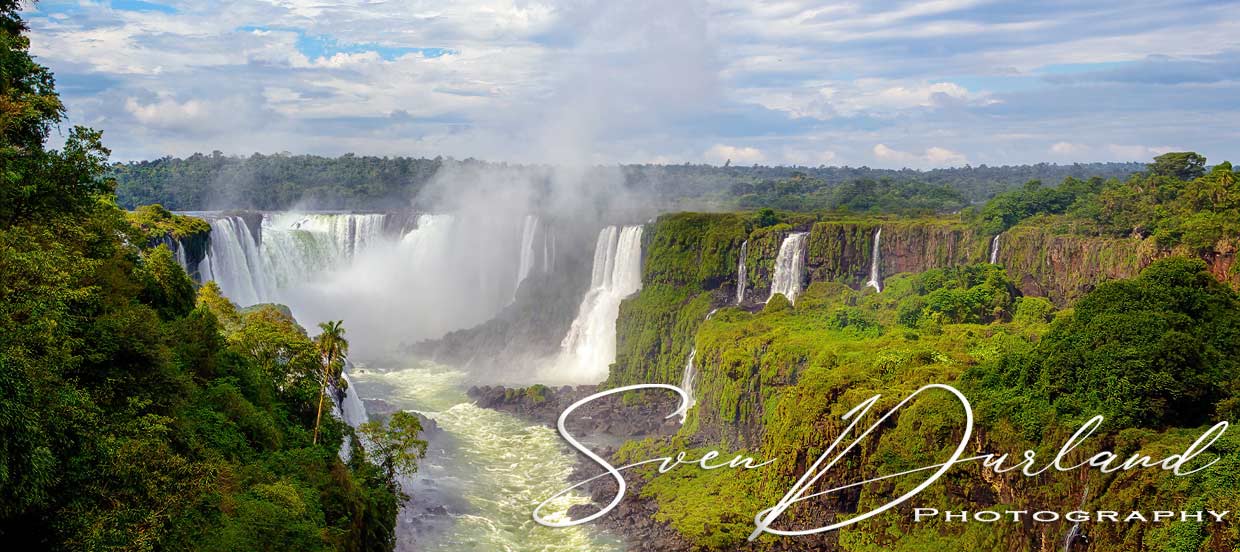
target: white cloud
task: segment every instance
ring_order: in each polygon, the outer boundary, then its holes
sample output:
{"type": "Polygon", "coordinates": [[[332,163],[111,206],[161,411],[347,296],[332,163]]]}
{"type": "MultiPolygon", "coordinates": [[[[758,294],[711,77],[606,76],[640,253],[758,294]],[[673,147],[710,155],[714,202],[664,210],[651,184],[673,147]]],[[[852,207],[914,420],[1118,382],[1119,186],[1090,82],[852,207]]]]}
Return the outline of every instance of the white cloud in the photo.
{"type": "Polygon", "coordinates": [[[830,165],[837,162],[838,156],[835,151],[820,149],[807,149],[795,148],[785,148],[782,157],[782,162],[791,165],[817,166],[822,165],[830,165]]]}
{"type": "Polygon", "coordinates": [[[888,79],[863,78],[850,81],[831,81],[803,89],[771,88],[745,90],[746,96],[767,108],[787,112],[794,116],[824,119],[862,115],[887,118],[916,110],[927,110],[956,105],[989,105],[999,102],[986,92],[973,92],[954,82],[931,82],[899,81],[888,79]]]}
{"type": "Polygon", "coordinates": [[[1119,145],[1121,144],[1108,144],[1105,149],[1115,161],[1147,161],[1159,155],[1174,151],[1183,151],[1184,148],[1180,148],[1169,146],[1119,145]]]}
{"type": "Polygon", "coordinates": [[[139,122],[143,125],[160,128],[191,127],[210,121],[211,115],[203,102],[191,99],[184,102],[179,102],[169,98],[164,98],[148,104],[143,104],[135,98],[128,98],[125,103],[125,109],[139,122]]]}
{"type": "Polygon", "coordinates": [[[721,144],[715,144],[703,153],[703,158],[709,162],[716,164],[723,164],[729,160],[734,164],[741,165],[745,165],[764,162],[766,158],[763,152],[758,149],[751,147],[739,147],[721,144]]]}
{"type": "Polygon", "coordinates": [[[1064,141],[1054,143],[1050,146],[1049,151],[1051,153],[1058,156],[1071,156],[1080,154],[1089,151],[1088,146],[1080,144],[1064,141]]]}
{"type": "Polygon", "coordinates": [[[1240,79],[1233,79],[1240,24],[1223,6],[1195,5],[1187,10],[1176,0],[1143,11],[1109,0],[1083,7],[1065,4],[1008,10],[978,0],[878,3],[787,0],[771,3],[722,0],[607,2],[600,0],[521,0],[403,1],[227,0],[223,5],[177,2],[177,13],[114,9],[104,2],[47,2],[28,8],[34,53],[56,72],[72,121],[101,127],[119,160],[220,148],[231,153],[286,151],[472,156],[501,160],[608,162],[653,159],[701,159],[712,144],[759,152],[765,163],[931,165],[1146,159],[1166,149],[1152,144],[1187,144],[1217,160],[1240,145],[1226,122],[1240,115],[1224,101],[1240,93],[1240,79]],[[1142,60],[1161,53],[1199,61],[1219,57],[1221,81],[1206,85],[1089,83],[1067,86],[1042,80],[1047,65],[1142,60]],[[366,51],[365,44],[392,48],[446,48],[455,53],[438,57],[366,51]],[[298,48],[307,38],[350,47],[321,56],[298,48]],[[1084,35],[1075,31],[1097,21],[1108,22],[1084,35]]]}
{"type": "Polygon", "coordinates": [[[928,147],[922,154],[917,154],[894,149],[880,142],[871,149],[875,158],[887,165],[898,167],[920,168],[931,167],[960,166],[968,163],[966,156],[961,153],[945,148],[937,146],[928,147]]]}

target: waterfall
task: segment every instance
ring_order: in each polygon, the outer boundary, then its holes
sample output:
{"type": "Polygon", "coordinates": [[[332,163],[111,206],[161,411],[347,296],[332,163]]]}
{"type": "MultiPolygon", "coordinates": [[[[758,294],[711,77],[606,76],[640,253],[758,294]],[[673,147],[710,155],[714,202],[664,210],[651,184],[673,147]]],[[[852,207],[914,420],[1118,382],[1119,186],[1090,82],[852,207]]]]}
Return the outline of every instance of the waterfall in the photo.
{"type": "Polygon", "coordinates": [[[683,425],[687,417],[688,409],[693,407],[696,403],[696,398],[693,385],[695,374],[694,362],[696,355],[696,347],[691,350],[684,369],[680,387],[685,391],[689,398],[689,402],[681,412],[680,423],[683,425]]]}
{"type": "MultiPolygon", "coordinates": [[[[681,415],[680,423],[683,425],[687,417],[688,409],[696,404],[696,398],[693,381],[696,376],[695,362],[696,354],[696,346],[691,351],[686,362],[680,386],[686,393],[689,398],[688,403],[680,413],[681,415]]],[[[708,322],[719,309],[715,308],[710,311],[704,319],[708,322]]]]}
{"type": "Polygon", "coordinates": [[[307,281],[313,276],[347,262],[381,240],[385,214],[319,214],[269,213],[263,215],[259,234],[241,216],[222,216],[210,220],[212,230],[209,249],[199,268],[202,281],[215,280],[226,296],[242,306],[279,300],[279,290],[307,281]]]}
{"type": "Polygon", "coordinates": [[[251,305],[265,300],[267,292],[258,245],[253,234],[242,217],[236,216],[226,216],[211,221],[211,233],[209,253],[210,278],[215,280],[225,295],[241,306],[251,305]]]}
{"type": "Polygon", "coordinates": [[[737,305],[741,304],[744,300],[747,283],[747,270],[746,265],[748,241],[746,239],[742,244],[738,266],[737,295],[737,305]]]}
{"type": "Polygon", "coordinates": [[[554,271],[556,254],[556,239],[549,226],[543,226],[543,270],[546,274],[554,271]]]}
{"type": "Polygon", "coordinates": [[[872,255],[869,280],[866,285],[875,289],[879,292],[883,291],[880,270],[880,261],[881,263],[880,252],[881,226],[876,232],[874,236],[874,242],[872,248],[872,255]]]}
{"type": "Polygon", "coordinates": [[[805,244],[808,233],[804,232],[796,232],[788,235],[783,241],[776,259],[775,270],[771,286],[771,292],[767,302],[777,294],[782,294],[791,302],[795,303],[796,296],[800,293],[804,269],[805,253],[805,244]]]}
{"type": "Polygon", "coordinates": [[[516,281],[513,291],[513,298],[514,300],[522,282],[527,278],[534,266],[534,259],[535,255],[534,242],[535,233],[539,227],[539,218],[535,215],[526,215],[524,219],[520,249],[519,263],[516,281]]]}
{"type": "Polygon", "coordinates": [[[621,301],[641,288],[641,242],[643,226],[610,227],[600,230],[594,253],[591,287],[580,304],[578,314],[561,344],[561,352],[551,377],[569,380],[596,383],[606,377],[609,365],[615,360],[616,346],[616,322],[621,301]]]}
{"type": "MultiPolygon", "coordinates": [[[[346,370],[341,372],[341,380],[345,383],[343,397],[337,402],[338,392],[330,393],[333,403],[333,415],[355,429],[368,421],[368,417],[357,389],[353,384],[348,375],[348,370],[353,365],[346,360],[346,370]]],[[[346,437],[341,444],[338,454],[341,460],[347,463],[352,458],[352,444],[350,439],[346,437]]],[[[359,433],[359,439],[363,438],[359,433]]]]}
{"type": "Polygon", "coordinates": [[[996,234],[992,240],[989,260],[990,264],[998,264],[998,258],[1000,242],[1000,234],[996,234]]]}
{"type": "Polygon", "coordinates": [[[356,389],[347,372],[342,372],[342,379],[346,384],[345,396],[340,405],[341,415],[342,419],[349,425],[355,428],[368,421],[368,415],[356,389]]]}
{"type": "Polygon", "coordinates": [[[404,218],[398,231],[384,214],[264,213],[261,218],[214,213],[200,214],[213,225],[208,251],[198,268],[202,281],[215,280],[227,297],[242,306],[271,301],[287,305],[303,324],[342,319],[356,337],[358,350],[383,351],[402,344],[441,336],[447,332],[481,324],[510,304],[521,281],[538,271],[542,261],[550,268],[556,254],[556,241],[543,220],[522,213],[509,216],[459,211],[448,214],[423,214],[404,218]]]}

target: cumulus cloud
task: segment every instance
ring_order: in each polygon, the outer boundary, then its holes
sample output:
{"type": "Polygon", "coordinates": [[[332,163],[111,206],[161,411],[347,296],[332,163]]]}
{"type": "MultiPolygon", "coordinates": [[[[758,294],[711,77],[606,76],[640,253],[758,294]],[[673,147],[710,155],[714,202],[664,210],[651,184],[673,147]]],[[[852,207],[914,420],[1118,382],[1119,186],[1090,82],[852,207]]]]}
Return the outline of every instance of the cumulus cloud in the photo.
{"type": "Polygon", "coordinates": [[[920,154],[907,152],[894,149],[881,143],[874,146],[872,150],[874,156],[881,164],[889,166],[914,168],[960,166],[968,163],[966,156],[961,153],[937,146],[928,147],[920,154]]]}
{"type": "Polygon", "coordinates": [[[734,164],[743,165],[748,164],[761,163],[766,160],[766,156],[761,150],[751,147],[739,147],[721,144],[715,144],[703,153],[703,158],[710,163],[719,164],[723,164],[729,160],[734,164]]]}
{"type": "Polygon", "coordinates": [[[1051,153],[1058,156],[1070,156],[1080,154],[1089,150],[1088,146],[1080,144],[1064,141],[1054,143],[1050,146],[1049,151],[1051,153]]]}
{"type": "Polygon", "coordinates": [[[233,153],[288,151],[478,157],[501,160],[603,162],[704,158],[717,145],[761,150],[765,162],[937,165],[970,162],[987,164],[1141,158],[1161,148],[1135,144],[1184,144],[1217,160],[1236,150],[1237,138],[1227,122],[1240,116],[1240,48],[1234,40],[1240,25],[1225,6],[1177,0],[1139,11],[1118,0],[1005,8],[974,0],[949,0],[925,3],[828,3],[806,0],[765,3],[724,0],[605,2],[598,0],[463,0],[459,2],[327,2],[229,0],[224,6],[175,2],[175,10],[126,10],[105,2],[44,2],[27,9],[34,53],[55,71],[72,119],[101,127],[119,160],[220,149],[233,153]],[[903,147],[912,137],[951,148],[903,147]]]}

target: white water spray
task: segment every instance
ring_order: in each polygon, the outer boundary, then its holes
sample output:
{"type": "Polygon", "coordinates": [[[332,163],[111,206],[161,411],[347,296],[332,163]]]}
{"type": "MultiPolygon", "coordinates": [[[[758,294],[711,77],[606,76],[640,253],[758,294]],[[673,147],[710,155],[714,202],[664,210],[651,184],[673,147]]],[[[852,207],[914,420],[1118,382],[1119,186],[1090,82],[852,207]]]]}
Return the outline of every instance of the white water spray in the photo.
{"type": "Polygon", "coordinates": [[[881,228],[879,228],[874,235],[874,240],[872,248],[872,255],[869,280],[866,285],[874,288],[877,292],[882,292],[882,284],[880,270],[880,265],[881,261],[880,252],[881,228]]]}
{"type": "Polygon", "coordinates": [[[210,250],[199,267],[203,280],[216,280],[227,297],[242,306],[265,302],[288,304],[297,319],[308,325],[320,320],[343,319],[358,341],[359,349],[378,353],[394,345],[429,338],[486,321],[511,302],[522,270],[528,275],[537,264],[532,237],[525,239],[521,217],[473,217],[451,214],[419,214],[416,225],[404,235],[383,233],[385,214],[326,214],[264,213],[261,228],[249,228],[243,217],[200,214],[212,223],[210,250]],[[523,255],[522,243],[530,247],[523,255]]]}
{"type": "Polygon", "coordinates": [[[774,275],[772,279],[771,292],[767,302],[777,294],[782,294],[791,302],[795,303],[796,296],[800,293],[801,289],[805,260],[805,243],[809,233],[803,232],[789,234],[783,241],[776,259],[774,275]]]}
{"type": "Polygon", "coordinates": [[[263,268],[257,242],[252,232],[241,217],[229,216],[210,221],[212,229],[208,255],[209,259],[209,274],[204,273],[202,278],[215,280],[225,295],[243,307],[263,301],[267,293],[263,268]]]}
{"type": "Polygon", "coordinates": [[[1000,243],[1000,234],[996,234],[992,239],[990,255],[989,262],[991,264],[998,264],[998,258],[1000,243]]]}
{"type": "Polygon", "coordinates": [[[597,383],[606,377],[609,365],[616,359],[616,322],[621,301],[641,288],[641,250],[642,226],[626,226],[622,229],[612,226],[600,231],[594,254],[591,288],[585,295],[580,305],[578,314],[561,344],[561,353],[549,378],[565,381],[597,383]]]}
{"type": "Polygon", "coordinates": [[[742,244],[738,266],[737,293],[737,304],[741,304],[744,300],[747,283],[747,270],[746,265],[748,241],[746,239],[742,244]]]}

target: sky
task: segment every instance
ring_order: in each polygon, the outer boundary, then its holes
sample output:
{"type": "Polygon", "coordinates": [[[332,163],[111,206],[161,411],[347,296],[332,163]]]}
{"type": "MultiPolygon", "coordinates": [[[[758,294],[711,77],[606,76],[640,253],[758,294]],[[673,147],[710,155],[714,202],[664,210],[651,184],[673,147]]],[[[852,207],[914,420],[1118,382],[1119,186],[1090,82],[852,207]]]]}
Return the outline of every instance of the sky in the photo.
{"type": "Polygon", "coordinates": [[[34,55],[54,71],[71,124],[100,128],[117,161],[205,152],[433,156],[554,164],[667,163],[842,165],[891,168],[1147,160],[1166,151],[1196,150],[1215,162],[1240,156],[1240,3],[1187,1],[993,2],[973,0],[817,2],[808,1],[668,0],[395,0],[321,1],[45,0],[27,8],[34,55]]]}

